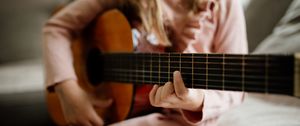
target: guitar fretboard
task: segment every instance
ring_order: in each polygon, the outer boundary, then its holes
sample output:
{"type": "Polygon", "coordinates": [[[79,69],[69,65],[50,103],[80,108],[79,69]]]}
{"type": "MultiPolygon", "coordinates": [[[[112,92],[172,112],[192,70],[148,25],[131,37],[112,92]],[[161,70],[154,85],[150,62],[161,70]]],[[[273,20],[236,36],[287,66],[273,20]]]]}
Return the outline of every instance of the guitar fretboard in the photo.
{"type": "Polygon", "coordinates": [[[243,91],[250,92],[271,93],[293,95],[294,65],[294,57],[285,55],[245,55],[223,54],[192,54],[170,53],[109,53],[105,54],[99,54],[97,60],[92,61],[94,64],[90,73],[93,73],[91,80],[95,83],[102,81],[110,81],[131,83],[140,84],[157,84],[162,85],[167,82],[173,80],[173,72],[177,70],[181,72],[184,81],[187,87],[190,88],[213,89],[222,90],[243,91]]]}

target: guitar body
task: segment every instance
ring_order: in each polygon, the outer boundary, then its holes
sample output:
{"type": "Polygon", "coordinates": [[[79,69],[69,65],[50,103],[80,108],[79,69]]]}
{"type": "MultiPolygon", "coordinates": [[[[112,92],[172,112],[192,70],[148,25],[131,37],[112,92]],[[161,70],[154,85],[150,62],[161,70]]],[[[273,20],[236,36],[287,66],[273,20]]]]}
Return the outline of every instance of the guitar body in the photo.
{"type": "MultiPolygon", "coordinates": [[[[100,51],[105,53],[122,52],[132,52],[133,50],[132,37],[131,32],[131,28],[127,20],[123,14],[117,10],[112,10],[103,14],[96,19],[92,29],[90,29],[91,34],[86,37],[81,36],[72,43],[72,48],[74,63],[74,67],[78,78],[78,82],[82,88],[88,92],[96,95],[100,99],[104,99],[111,98],[114,100],[113,104],[110,108],[103,110],[104,109],[95,108],[100,117],[105,120],[106,123],[111,123],[123,120],[127,117],[130,111],[131,106],[133,99],[133,93],[134,89],[133,84],[116,83],[110,82],[101,83],[96,86],[91,85],[88,78],[86,70],[86,66],[87,57],[86,53],[88,49],[93,48],[99,49],[100,51]],[[89,38],[90,40],[88,41],[84,38],[89,38]],[[89,45],[89,47],[86,46],[89,45]]],[[[56,93],[47,91],[46,96],[47,96],[48,108],[51,115],[56,124],[61,125],[67,125],[63,115],[62,109],[58,97],[56,93]]]]}

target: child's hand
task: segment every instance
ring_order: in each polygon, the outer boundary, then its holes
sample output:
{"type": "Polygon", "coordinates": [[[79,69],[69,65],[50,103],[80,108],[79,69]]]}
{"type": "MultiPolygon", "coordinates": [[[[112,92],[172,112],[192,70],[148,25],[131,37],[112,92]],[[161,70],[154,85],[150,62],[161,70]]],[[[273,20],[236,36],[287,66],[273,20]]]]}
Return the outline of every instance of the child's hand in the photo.
{"type": "Polygon", "coordinates": [[[100,126],[104,125],[104,123],[102,119],[97,114],[94,108],[94,107],[105,108],[110,106],[112,102],[112,100],[103,101],[95,98],[91,96],[84,90],[80,87],[76,81],[70,80],[69,81],[63,82],[55,86],[55,90],[57,93],[59,97],[63,112],[66,121],[68,125],[72,125],[89,126],[93,125],[94,126],[100,126]]]}
{"type": "Polygon", "coordinates": [[[154,107],[173,108],[177,108],[192,111],[201,111],[202,109],[204,95],[202,90],[192,89],[187,89],[185,86],[180,73],[179,71],[175,71],[173,75],[174,80],[172,81],[175,83],[168,82],[164,84],[166,85],[161,86],[155,85],[150,92],[149,97],[151,105],[156,106],[154,107]]]}

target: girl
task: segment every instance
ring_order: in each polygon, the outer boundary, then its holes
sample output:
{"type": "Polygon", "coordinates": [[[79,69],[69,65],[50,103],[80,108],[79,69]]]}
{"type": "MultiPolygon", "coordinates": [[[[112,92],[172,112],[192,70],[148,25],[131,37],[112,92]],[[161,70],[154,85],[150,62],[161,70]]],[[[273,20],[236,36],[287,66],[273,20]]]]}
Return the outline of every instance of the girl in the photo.
{"type": "MultiPolygon", "coordinates": [[[[186,53],[247,53],[247,44],[245,30],[245,24],[242,9],[237,0],[125,0],[121,1],[117,0],[76,0],[52,17],[46,24],[43,31],[44,35],[46,60],[46,85],[48,89],[53,88],[58,95],[62,106],[65,118],[70,125],[103,125],[103,121],[96,113],[93,107],[108,107],[113,101],[111,100],[103,101],[95,99],[89,94],[79,87],[77,81],[72,62],[72,56],[70,46],[73,37],[78,33],[100,13],[112,8],[119,7],[121,10],[127,7],[137,9],[139,13],[131,14],[136,16],[127,17],[133,28],[137,29],[135,33],[140,33],[137,39],[137,43],[136,50],[142,52],[159,52],[167,50],[186,53]]],[[[162,86],[154,86],[150,88],[146,86],[137,88],[137,95],[135,99],[140,100],[141,105],[150,109],[152,106],[164,108],[158,113],[155,112],[151,114],[130,119],[112,125],[209,125],[214,125],[219,115],[231,107],[239,104],[242,102],[244,94],[237,92],[227,92],[210,90],[190,89],[186,88],[179,72],[175,70],[173,82],[167,82],[162,86]]]]}

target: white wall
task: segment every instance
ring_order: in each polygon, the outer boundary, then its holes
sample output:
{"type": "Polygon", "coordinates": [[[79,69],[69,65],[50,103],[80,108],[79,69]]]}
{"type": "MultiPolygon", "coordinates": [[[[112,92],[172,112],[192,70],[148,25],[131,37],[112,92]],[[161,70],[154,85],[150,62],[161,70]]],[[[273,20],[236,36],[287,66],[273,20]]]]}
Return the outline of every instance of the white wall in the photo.
{"type": "Polygon", "coordinates": [[[7,0],[1,1],[0,8],[0,64],[5,62],[31,58],[40,58],[42,55],[42,42],[41,31],[43,24],[48,18],[52,8],[58,3],[63,0],[7,0]]]}

